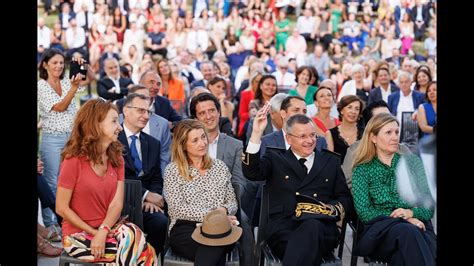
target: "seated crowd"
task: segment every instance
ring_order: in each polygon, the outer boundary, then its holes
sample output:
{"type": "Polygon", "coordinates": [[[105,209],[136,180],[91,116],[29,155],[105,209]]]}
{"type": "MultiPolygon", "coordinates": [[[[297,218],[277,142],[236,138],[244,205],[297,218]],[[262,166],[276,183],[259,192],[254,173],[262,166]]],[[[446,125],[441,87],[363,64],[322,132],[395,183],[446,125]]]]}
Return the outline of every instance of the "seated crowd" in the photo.
{"type": "Polygon", "coordinates": [[[40,139],[38,169],[42,221],[38,223],[38,255],[59,256],[63,250],[71,257],[91,262],[114,262],[126,265],[157,265],[168,249],[198,265],[225,265],[226,254],[241,240],[241,265],[254,265],[254,227],[258,227],[264,182],[269,199],[268,213],[269,219],[264,237],[271,251],[286,265],[319,265],[324,257],[336,248],[341,234],[341,222],[361,223],[363,227],[355,252],[359,255],[386,261],[394,265],[434,265],[436,258],[436,225],[433,218],[435,204],[405,200],[396,176],[398,165],[411,165],[421,194],[431,194],[417,141],[433,137],[436,132],[436,2],[402,0],[393,7],[389,1],[350,2],[341,0],[288,1],[278,0],[192,1],[192,7],[185,1],[107,1],[78,0],[61,2],[59,7],[45,5],[46,11],[58,18],[50,31],[43,18],[38,18],[38,102],[40,139]],[[124,199],[124,180],[141,180],[143,229],[120,216],[124,199]],[[78,95],[87,87],[99,95],[78,106],[78,95]],[[69,76],[68,62],[76,62],[87,70],[69,76]],[[63,249],[51,245],[50,241],[62,241],[63,249]]]}

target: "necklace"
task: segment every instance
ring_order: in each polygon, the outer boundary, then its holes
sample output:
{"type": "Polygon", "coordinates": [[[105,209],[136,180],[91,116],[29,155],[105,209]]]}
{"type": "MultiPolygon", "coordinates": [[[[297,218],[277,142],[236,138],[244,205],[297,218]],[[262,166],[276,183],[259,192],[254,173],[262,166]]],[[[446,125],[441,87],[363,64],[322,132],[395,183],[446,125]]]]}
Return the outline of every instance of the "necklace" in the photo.
{"type": "Polygon", "coordinates": [[[341,126],[338,127],[339,133],[339,134],[343,139],[346,143],[346,144],[350,145],[354,142],[357,137],[357,128],[353,129],[347,129],[345,130],[350,132],[345,132],[341,126]]]}

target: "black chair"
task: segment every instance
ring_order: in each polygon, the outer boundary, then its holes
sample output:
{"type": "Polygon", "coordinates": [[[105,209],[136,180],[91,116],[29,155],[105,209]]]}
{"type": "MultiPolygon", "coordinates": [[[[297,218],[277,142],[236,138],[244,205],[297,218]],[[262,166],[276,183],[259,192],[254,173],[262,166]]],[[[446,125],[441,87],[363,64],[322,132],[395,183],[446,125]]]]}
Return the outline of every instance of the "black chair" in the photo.
{"type": "MultiPolygon", "coordinates": [[[[362,233],[363,229],[363,224],[360,220],[360,219],[356,218],[354,223],[354,221],[349,222],[350,227],[353,231],[353,240],[351,252],[351,266],[356,266],[357,264],[358,256],[354,249],[355,248],[360,237],[360,233],[362,233]]],[[[383,261],[375,259],[369,257],[365,257],[364,259],[369,265],[370,266],[384,266],[388,265],[389,261],[383,261]]]]}
{"type": "MultiPolygon", "coordinates": [[[[141,203],[142,195],[142,188],[141,181],[137,180],[125,179],[125,194],[124,201],[121,216],[128,215],[127,221],[129,221],[135,224],[143,231],[143,225],[142,202],[141,203]]],[[[69,256],[64,250],[59,261],[59,265],[62,266],[70,265],[71,263],[75,264],[90,265],[103,265],[99,264],[84,262],[69,256]]]]}
{"type": "MultiPolygon", "coordinates": [[[[169,229],[170,219],[168,222],[164,251],[165,255],[164,254],[164,259],[163,266],[193,266],[194,264],[193,262],[178,255],[174,253],[169,245],[169,232],[168,227],[169,229]]],[[[234,246],[233,250],[226,255],[226,266],[240,266],[240,258],[242,255],[242,250],[239,242],[242,240],[239,240],[234,246]]],[[[233,184],[234,189],[239,208],[236,214],[237,220],[241,221],[241,217],[240,210],[241,212],[240,203],[241,187],[236,184],[233,184]]]]}
{"type": "MultiPolygon", "coordinates": [[[[269,197],[269,193],[266,185],[262,185],[262,195],[260,211],[260,217],[258,229],[257,240],[255,247],[255,256],[260,265],[267,266],[282,266],[282,261],[278,257],[274,255],[266,242],[264,238],[264,234],[268,221],[269,197]]],[[[332,252],[322,258],[322,266],[342,266],[342,254],[344,246],[344,239],[345,233],[341,233],[341,237],[340,239],[338,257],[335,256],[332,252]]],[[[343,222],[343,231],[347,227],[344,225],[348,222],[343,222]]]]}

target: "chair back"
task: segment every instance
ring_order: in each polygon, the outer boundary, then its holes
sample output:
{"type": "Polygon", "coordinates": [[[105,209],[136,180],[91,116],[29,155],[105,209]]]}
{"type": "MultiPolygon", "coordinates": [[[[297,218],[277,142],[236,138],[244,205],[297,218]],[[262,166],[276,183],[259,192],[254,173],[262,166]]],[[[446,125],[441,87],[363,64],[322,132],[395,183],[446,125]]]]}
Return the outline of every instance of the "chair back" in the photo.
{"type": "Polygon", "coordinates": [[[127,220],[135,224],[143,231],[144,229],[143,224],[142,201],[142,186],[140,180],[125,179],[125,195],[123,207],[121,215],[129,215],[127,220]]]}

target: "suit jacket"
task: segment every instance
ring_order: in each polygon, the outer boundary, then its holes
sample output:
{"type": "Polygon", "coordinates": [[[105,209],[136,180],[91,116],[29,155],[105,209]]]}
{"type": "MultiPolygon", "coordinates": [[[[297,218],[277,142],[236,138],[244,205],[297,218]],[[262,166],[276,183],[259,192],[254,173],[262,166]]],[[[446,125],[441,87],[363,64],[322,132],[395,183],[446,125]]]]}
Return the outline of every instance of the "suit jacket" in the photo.
{"type": "MultiPolygon", "coordinates": [[[[151,114],[149,121],[149,125],[150,129],[148,134],[153,137],[160,142],[160,161],[161,171],[162,177],[164,174],[164,170],[170,162],[170,154],[171,138],[171,134],[167,120],[155,114],[151,114]]],[[[123,112],[119,116],[119,121],[122,125],[124,119],[123,112]]],[[[122,103],[123,105],[123,100],[122,103]]]]}
{"type": "MultiPolygon", "coordinates": [[[[282,130],[280,130],[269,134],[262,137],[261,142],[260,152],[262,157],[265,154],[267,147],[276,147],[286,149],[285,144],[284,136],[282,130]]],[[[321,151],[323,149],[327,149],[327,143],[324,137],[320,136],[317,137],[316,145],[316,149],[317,151],[321,151]]]]}
{"type": "MultiPolygon", "coordinates": [[[[428,5],[424,4],[422,6],[422,18],[424,22],[424,26],[427,27],[428,27],[428,23],[430,18],[429,12],[429,8],[428,5]]],[[[417,8],[415,5],[411,10],[410,16],[412,21],[416,24],[417,8]]]]}
{"type": "Polygon", "coordinates": [[[230,121],[227,117],[220,117],[219,120],[219,128],[221,133],[225,133],[227,135],[233,137],[234,135],[232,129],[232,125],[230,121]]]}
{"type": "Polygon", "coordinates": [[[120,92],[119,94],[113,93],[107,91],[116,85],[114,83],[110,78],[106,77],[102,79],[100,79],[97,83],[97,91],[100,97],[101,97],[108,100],[112,100],[112,101],[124,98],[128,93],[128,88],[126,87],[133,83],[131,79],[126,78],[120,78],[119,81],[120,88],[120,92]]]}
{"type": "MultiPolygon", "coordinates": [[[[389,95],[388,100],[388,104],[390,112],[395,116],[397,115],[397,110],[400,98],[400,95],[401,91],[397,91],[389,95]]],[[[425,94],[414,90],[412,92],[412,97],[415,110],[417,110],[419,105],[425,102],[425,94]]]]}
{"type": "Polygon", "coordinates": [[[155,193],[162,194],[163,186],[163,180],[160,167],[160,142],[149,135],[143,132],[140,133],[140,143],[142,159],[143,175],[141,176],[137,176],[136,169],[133,163],[133,160],[128,142],[124,131],[119,132],[119,140],[124,146],[125,175],[125,178],[130,179],[141,180],[142,184],[142,195],[148,190],[155,193]]]}
{"type": "Polygon", "coordinates": [[[154,103],[155,113],[171,122],[179,121],[183,118],[175,111],[171,105],[171,102],[166,98],[159,95],[158,94],[155,98],[154,103]]]}
{"type": "Polygon", "coordinates": [[[266,153],[261,157],[259,152],[255,154],[244,153],[242,160],[242,169],[245,177],[251,180],[266,181],[269,193],[269,220],[265,234],[267,238],[276,232],[284,230],[293,230],[292,225],[292,218],[295,214],[296,200],[296,195],[300,194],[313,197],[327,204],[335,205],[339,203],[343,206],[346,218],[352,213],[354,208],[351,194],[347,186],[340,164],[340,158],[332,153],[327,151],[315,151],[315,155],[313,165],[308,174],[305,173],[291,149],[268,148],[266,153]]]}
{"type": "MultiPolygon", "coordinates": [[[[402,7],[398,6],[396,6],[394,12],[394,16],[396,24],[402,20],[401,13],[401,11],[402,7]]],[[[410,8],[407,7],[405,11],[406,12],[411,16],[411,12],[412,12],[410,8]]]]}
{"type": "MultiPolygon", "coordinates": [[[[382,96],[381,87],[376,87],[375,89],[371,90],[369,96],[368,101],[368,105],[376,101],[383,100],[382,96]]],[[[390,86],[391,93],[393,93],[400,90],[398,86],[393,86],[391,83],[390,86]]]]}
{"type": "Polygon", "coordinates": [[[203,80],[194,80],[191,84],[191,86],[190,84],[191,92],[194,88],[198,87],[202,87],[206,88],[206,86],[203,80]]]}
{"type": "Polygon", "coordinates": [[[242,142],[232,137],[222,133],[219,135],[217,147],[217,153],[216,157],[224,162],[227,166],[232,175],[231,179],[232,183],[241,186],[241,190],[243,193],[247,180],[243,175],[242,170],[241,156],[243,148],[242,142]]]}

